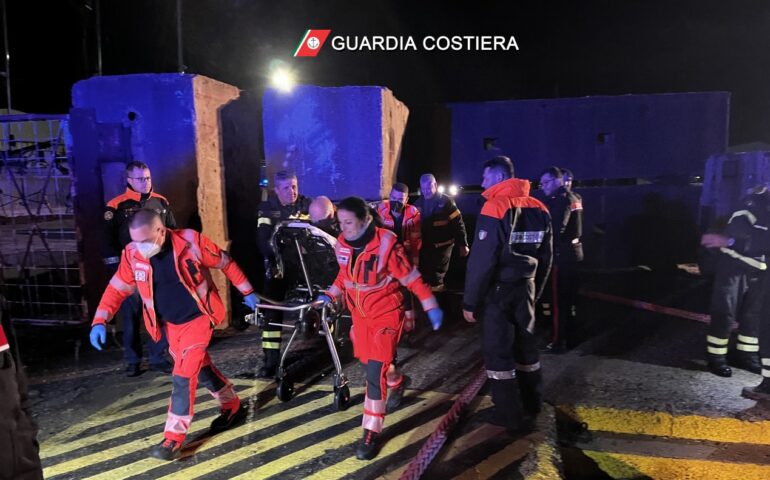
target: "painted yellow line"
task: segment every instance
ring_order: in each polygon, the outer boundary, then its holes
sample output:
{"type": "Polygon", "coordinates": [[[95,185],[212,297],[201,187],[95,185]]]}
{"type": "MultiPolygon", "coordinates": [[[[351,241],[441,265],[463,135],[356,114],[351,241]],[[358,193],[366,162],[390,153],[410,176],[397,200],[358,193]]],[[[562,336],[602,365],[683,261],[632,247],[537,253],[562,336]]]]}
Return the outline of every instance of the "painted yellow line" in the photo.
{"type": "MultiPolygon", "coordinates": [[[[525,480],[559,479],[563,478],[560,470],[561,460],[560,452],[556,448],[548,439],[543,439],[536,443],[536,467],[534,471],[525,475],[525,480]]],[[[550,433],[555,438],[555,431],[550,433]]]]}
{"type": "MultiPolygon", "coordinates": [[[[210,439],[206,444],[197,449],[195,453],[199,453],[227,442],[270,427],[313,410],[330,405],[330,398],[324,397],[273,414],[263,418],[252,419],[247,423],[234,429],[218,434],[210,439]]],[[[118,478],[124,478],[140,474],[167,463],[153,458],[146,458],[134,463],[106,471],[89,478],[89,480],[110,480],[118,478]]],[[[272,400],[266,406],[277,402],[276,398],[272,400]]],[[[188,473],[185,478],[192,478],[192,474],[188,473]]],[[[197,470],[197,464],[193,464],[195,469],[197,470]]],[[[153,445],[158,442],[151,442],[153,445]]],[[[308,389],[312,391],[318,389],[308,389]]]]}
{"type": "MultiPolygon", "coordinates": [[[[118,446],[105,449],[95,453],[86,455],[59,463],[45,468],[44,473],[45,477],[63,474],[85,467],[92,464],[112,459],[141,450],[146,449],[162,440],[162,427],[163,425],[162,420],[158,424],[158,433],[144,438],[131,441],[118,446]]],[[[197,419],[200,421],[193,421],[188,435],[192,435],[208,428],[209,423],[201,419],[197,419]]],[[[265,406],[278,401],[275,399],[271,399],[265,406]]],[[[160,417],[165,420],[165,414],[160,417]]]]}
{"type": "MultiPolygon", "coordinates": [[[[373,461],[386,457],[425,439],[432,434],[436,427],[443,418],[443,414],[416,428],[398,435],[387,441],[373,461]]],[[[369,466],[370,462],[364,462],[353,457],[348,458],[325,469],[316,472],[309,476],[304,478],[304,480],[326,480],[332,478],[341,478],[353,474],[366,467],[369,466]]],[[[403,471],[411,460],[409,457],[404,465],[400,466],[398,470],[403,471]]],[[[386,419],[386,425],[390,417],[389,415],[386,419]]],[[[323,454],[322,450],[319,454],[323,454]]]]}
{"type": "Polygon", "coordinates": [[[585,450],[585,454],[596,462],[601,469],[613,478],[623,479],[627,478],[650,477],[659,480],[676,479],[743,480],[767,480],[770,476],[770,465],[761,465],[742,463],[732,463],[706,460],[666,458],[592,451],[585,450]]]}
{"type": "Polygon", "coordinates": [[[559,409],[577,420],[588,424],[591,430],[699,440],[723,442],[761,444],[770,444],[770,421],[744,421],[732,418],[719,418],[691,415],[676,416],[663,412],[624,410],[602,407],[570,406],[561,406],[559,409]]]}
{"type": "MultiPolygon", "coordinates": [[[[338,448],[353,444],[360,439],[361,427],[356,427],[304,449],[290,454],[256,468],[234,478],[234,480],[246,480],[258,478],[264,478],[278,474],[295,466],[312,460],[323,455],[326,450],[338,448]]],[[[424,400],[386,416],[386,429],[388,424],[392,425],[441,403],[450,401],[453,395],[429,391],[421,393],[424,400]]],[[[377,458],[382,458],[429,435],[441,419],[441,415],[430,422],[403,434],[399,435],[386,443],[377,458]]],[[[329,473],[321,476],[319,471],[303,480],[318,479],[340,478],[362,468],[370,464],[356,459],[348,464],[346,460],[325,470],[329,473]],[[336,469],[342,463],[348,465],[347,469],[336,469]]],[[[356,409],[356,414],[361,415],[360,409],[356,409]]]]}
{"type": "Polygon", "coordinates": [[[453,480],[480,480],[489,478],[516,461],[522,458],[533,450],[533,441],[528,437],[517,440],[484,460],[476,465],[466,470],[459,475],[455,476],[453,480]]]}
{"type": "MultiPolygon", "coordinates": [[[[41,446],[40,456],[42,460],[97,443],[129,435],[134,432],[153,426],[159,427],[165,423],[166,417],[166,411],[160,414],[102,432],[67,442],[51,445],[45,444],[41,446]]],[[[138,407],[135,413],[139,413],[168,405],[168,399],[138,407]]],[[[199,401],[195,403],[195,411],[199,412],[218,405],[218,401],[213,400],[199,401]]],[[[255,386],[239,393],[240,398],[246,399],[259,392],[259,387],[255,386]]],[[[207,390],[198,390],[198,395],[208,394],[207,390]]],[[[93,419],[96,425],[107,422],[96,423],[97,419],[93,419]]]]}
{"type": "MultiPolygon", "coordinates": [[[[136,415],[154,408],[162,407],[168,405],[168,397],[149,403],[127,408],[126,407],[141,400],[163,393],[170,395],[171,391],[171,383],[167,377],[162,380],[150,382],[154,384],[163,383],[159,386],[151,386],[130,394],[125,397],[114,402],[65,430],[54,435],[45,440],[41,446],[41,459],[51,455],[46,455],[44,449],[50,446],[70,443],[73,438],[85,431],[103,424],[136,415]]],[[[255,385],[255,380],[246,380],[237,379],[232,382],[237,386],[251,386],[267,385],[271,382],[264,380],[256,380],[257,384],[255,385]]],[[[196,396],[203,395],[209,393],[204,389],[200,389],[196,392],[196,396]]]]}

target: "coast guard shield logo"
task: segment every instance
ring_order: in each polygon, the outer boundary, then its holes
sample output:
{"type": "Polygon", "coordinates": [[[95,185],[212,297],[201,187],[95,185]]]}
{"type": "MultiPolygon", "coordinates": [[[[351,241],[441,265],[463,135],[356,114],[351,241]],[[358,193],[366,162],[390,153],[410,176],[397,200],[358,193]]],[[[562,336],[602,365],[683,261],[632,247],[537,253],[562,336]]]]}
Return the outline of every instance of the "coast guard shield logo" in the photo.
{"type": "Polygon", "coordinates": [[[487,237],[488,233],[486,230],[481,229],[478,233],[478,238],[479,240],[483,240],[487,237]]]}

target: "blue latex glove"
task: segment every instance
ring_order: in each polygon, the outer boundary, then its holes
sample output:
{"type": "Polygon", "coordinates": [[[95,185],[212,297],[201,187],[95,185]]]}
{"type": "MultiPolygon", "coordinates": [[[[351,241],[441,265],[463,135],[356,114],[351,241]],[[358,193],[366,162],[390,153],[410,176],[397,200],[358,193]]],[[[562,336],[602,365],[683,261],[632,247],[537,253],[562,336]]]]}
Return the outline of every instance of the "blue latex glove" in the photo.
{"type": "Polygon", "coordinates": [[[443,311],[439,308],[435,308],[427,311],[427,315],[430,321],[434,331],[438,330],[441,326],[443,322],[443,315],[444,317],[443,311]]]}
{"type": "Polygon", "coordinates": [[[257,305],[260,303],[258,297],[253,293],[250,294],[245,296],[243,300],[243,304],[251,309],[251,310],[255,310],[257,305]]]}
{"type": "Polygon", "coordinates": [[[333,301],[331,297],[325,294],[320,294],[322,295],[318,295],[314,301],[314,303],[320,302],[322,305],[319,306],[326,306],[332,303],[332,301],[333,301]]]}
{"type": "Polygon", "coordinates": [[[106,327],[102,324],[98,324],[93,326],[90,332],[89,338],[91,343],[94,348],[100,351],[102,350],[101,344],[103,346],[106,342],[106,327]]]}

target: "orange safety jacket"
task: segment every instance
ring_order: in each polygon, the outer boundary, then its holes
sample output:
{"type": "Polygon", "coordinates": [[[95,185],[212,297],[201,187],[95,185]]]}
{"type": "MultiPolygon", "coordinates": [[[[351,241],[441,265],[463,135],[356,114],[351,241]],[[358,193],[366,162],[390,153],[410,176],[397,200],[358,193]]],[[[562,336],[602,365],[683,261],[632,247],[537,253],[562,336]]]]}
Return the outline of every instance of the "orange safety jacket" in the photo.
{"type": "MultiPolygon", "coordinates": [[[[188,229],[173,230],[169,229],[176,269],[181,282],[187,289],[200,308],[201,314],[208,316],[212,324],[216,326],[224,321],[226,312],[224,305],[212,280],[209,269],[214,268],[222,270],[225,275],[244,296],[253,292],[253,288],[243,272],[226,251],[222,250],[212,241],[196,231],[188,229]]],[[[116,314],[122,302],[137,289],[142,299],[144,320],[146,328],[153,340],[158,341],[161,337],[161,330],[154,307],[152,273],[152,267],[150,261],[144,258],[133,242],[123,249],[118,270],[110,281],[97,308],[92,325],[106,323],[116,314]]]]}
{"type": "Polygon", "coordinates": [[[344,293],[348,309],[354,316],[375,318],[399,309],[405,309],[404,296],[402,287],[406,287],[419,299],[425,311],[437,308],[438,304],[429,286],[425,283],[416,267],[411,264],[407,258],[403,247],[397,240],[395,233],[383,228],[375,227],[374,237],[353,262],[353,250],[341,234],[338,240],[335,251],[340,270],[333,284],[326,293],[337,301],[344,293]]]}
{"type": "MultiPolygon", "coordinates": [[[[421,224],[421,216],[419,211],[414,205],[405,204],[401,218],[402,222],[402,235],[404,247],[411,262],[416,267],[419,263],[419,253],[422,245],[421,224]]],[[[390,230],[394,230],[395,221],[390,208],[390,200],[384,200],[377,205],[377,212],[386,228],[390,230]]]]}

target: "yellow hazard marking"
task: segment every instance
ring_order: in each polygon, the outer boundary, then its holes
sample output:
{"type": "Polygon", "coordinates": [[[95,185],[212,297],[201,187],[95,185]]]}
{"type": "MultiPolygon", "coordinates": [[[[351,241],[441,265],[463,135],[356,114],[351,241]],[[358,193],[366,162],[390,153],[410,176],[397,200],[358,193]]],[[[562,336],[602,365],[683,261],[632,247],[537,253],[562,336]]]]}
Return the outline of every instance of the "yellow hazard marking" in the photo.
{"type": "Polygon", "coordinates": [[[489,478],[508,466],[515,461],[522,458],[532,450],[533,442],[527,437],[515,441],[501,450],[495,453],[476,465],[466,470],[454,478],[454,480],[477,480],[489,478]]]}
{"type": "MultiPolygon", "coordinates": [[[[65,441],[50,443],[46,441],[45,448],[40,453],[41,459],[45,459],[88,446],[96,442],[101,442],[129,435],[134,432],[150,427],[157,427],[164,424],[166,419],[166,410],[159,414],[139,421],[87,436],[65,441]]],[[[128,409],[124,413],[136,414],[149,411],[161,407],[167,407],[169,402],[167,398],[128,409]]],[[[200,412],[218,405],[218,400],[212,399],[207,401],[196,401],[195,408],[196,412],[200,412]]],[[[259,391],[266,382],[240,392],[239,396],[246,398],[259,392],[259,391]]],[[[91,417],[87,421],[93,426],[100,425],[116,419],[109,416],[104,416],[100,419],[91,417]]],[[[196,393],[196,397],[210,395],[206,389],[199,389],[196,393]]],[[[171,390],[170,385],[165,388],[170,396],[171,390]]]]}
{"type": "Polygon", "coordinates": [[[742,463],[735,463],[693,459],[682,459],[655,457],[638,455],[589,451],[583,451],[586,455],[595,461],[599,467],[611,477],[619,479],[649,477],[659,480],[677,479],[742,480],[767,480],[770,476],[770,465],[761,465],[742,463]]]}
{"type": "Polygon", "coordinates": [[[694,415],[677,416],[664,412],[625,410],[603,407],[571,406],[561,406],[559,409],[577,420],[588,424],[590,430],[667,437],[696,440],[707,440],[721,442],[760,444],[770,444],[770,421],[744,421],[732,418],[718,418],[694,415]]]}

